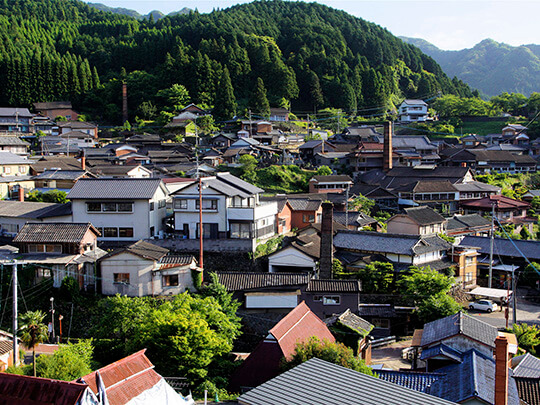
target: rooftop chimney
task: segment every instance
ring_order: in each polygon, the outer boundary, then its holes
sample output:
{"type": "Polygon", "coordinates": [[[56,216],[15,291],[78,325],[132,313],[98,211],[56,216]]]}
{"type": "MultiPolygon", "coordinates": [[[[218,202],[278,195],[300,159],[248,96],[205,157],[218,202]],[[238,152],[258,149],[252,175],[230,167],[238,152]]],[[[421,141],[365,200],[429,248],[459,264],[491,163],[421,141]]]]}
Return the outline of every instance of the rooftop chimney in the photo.
{"type": "Polygon", "coordinates": [[[319,279],[332,279],[333,247],[333,204],[329,202],[322,203],[321,243],[320,250],[319,279]]]}
{"type": "Polygon", "coordinates": [[[128,113],[127,94],[127,83],[123,82],[122,85],[122,122],[124,123],[129,120],[128,119],[128,113]]]}
{"type": "Polygon", "coordinates": [[[18,193],[18,201],[23,202],[25,201],[25,192],[23,187],[19,186],[18,193]]]}
{"type": "Polygon", "coordinates": [[[392,157],[393,159],[392,135],[393,130],[391,121],[387,121],[384,125],[384,133],[383,156],[383,172],[387,172],[392,169],[393,162],[392,157]]]}
{"type": "Polygon", "coordinates": [[[495,400],[494,405],[507,405],[508,401],[508,359],[508,341],[506,337],[502,336],[498,336],[495,340],[495,381],[495,400]]]}
{"type": "Polygon", "coordinates": [[[86,160],[85,156],[82,156],[81,158],[81,162],[82,170],[86,170],[86,160]]]}

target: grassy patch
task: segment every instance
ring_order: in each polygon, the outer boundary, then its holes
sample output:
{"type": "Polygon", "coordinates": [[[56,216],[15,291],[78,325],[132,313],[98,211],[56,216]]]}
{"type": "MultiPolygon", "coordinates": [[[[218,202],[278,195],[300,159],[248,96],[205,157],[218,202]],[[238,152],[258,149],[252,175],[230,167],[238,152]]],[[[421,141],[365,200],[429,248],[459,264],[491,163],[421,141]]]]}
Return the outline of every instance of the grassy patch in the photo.
{"type": "Polygon", "coordinates": [[[455,129],[456,134],[461,135],[461,132],[463,135],[470,134],[486,135],[491,134],[500,134],[502,131],[502,127],[506,126],[506,122],[502,121],[488,121],[484,122],[463,122],[459,127],[458,125],[455,129]]]}

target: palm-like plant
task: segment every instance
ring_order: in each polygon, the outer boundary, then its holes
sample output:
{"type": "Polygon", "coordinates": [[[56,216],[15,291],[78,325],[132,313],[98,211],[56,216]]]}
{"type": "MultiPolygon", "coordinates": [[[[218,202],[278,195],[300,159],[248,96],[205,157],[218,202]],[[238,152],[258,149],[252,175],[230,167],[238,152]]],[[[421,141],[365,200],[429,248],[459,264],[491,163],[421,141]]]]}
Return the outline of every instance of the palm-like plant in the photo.
{"type": "Polygon", "coordinates": [[[19,320],[20,324],[19,335],[24,344],[33,351],[33,375],[36,376],[36,366],[35,347],[40,343],[48,339],[48,328],[43,322],[46,314],[38,309],[37,311],[29,311],[20,315],[19,320]]]}

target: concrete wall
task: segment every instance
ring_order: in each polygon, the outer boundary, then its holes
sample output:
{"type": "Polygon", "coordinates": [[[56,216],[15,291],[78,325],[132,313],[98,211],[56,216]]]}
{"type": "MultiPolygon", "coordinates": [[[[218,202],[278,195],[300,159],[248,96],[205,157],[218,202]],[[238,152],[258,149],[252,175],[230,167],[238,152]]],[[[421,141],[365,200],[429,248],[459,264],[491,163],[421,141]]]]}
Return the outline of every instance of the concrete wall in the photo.
{"type": "Polygon", "coordinates": [[[390,233],[400,234],[415,235],[420,235],[420,229],[419,225],[406,215],[397,215],[387,220],[387,232],[390,233]]]}
{"type": "Polygon", "coordinates": [[[0,230],[3,234],[7,234],[10,236],[14,236],[23,227],[26,222],[58,222],[69,223],[74,222],[71,214],[66,216],[62,216],[46,218],[37,219],[33,218],[9,217],[4,217],[0,216],[0,230]]]}
{"type": "MultiPolygon", "coordinates": [[[[126,252],[112,256],[101,261],[102,293],[106,295],[113,295],[118,293],[133,297],[138,296],[152,295],[152,272],[156,263],[152,260],[146,260],[132,254],[126,252]],[[114,284],[114,273],[125,273],[129,274],[129,284],[114,284]]],[[[154,279],[154,289],[158,286],[154,279]]]]}
{"type": "Polygon", "coordinates": [[[329,292],[325,293],[313,292],[306,292],[304,291],[299,299],[305,301],[308,306],[319,318],[324,319],[331,316],[335,313],[343,313],[347,308],[354,312],[357,312],[359,303],[359,293],[337,293],[329,292]],[[332,305],[324,304],[324,300],[318,301],[315,300],[316,297],[323,297],[326,296],[340,296],[340,305],[332,305]]]}
{"type": "Polygon", "coordinates": [[[269,256],[268,261],[268,272],[277,272],[276,266],[297,267],[300,271],[304,271],[307,268],[312,269],[314,272],[316,268],[316,263],[314,259],[293,247],[288,247],[284,249],[273,254],[269,256]]]}

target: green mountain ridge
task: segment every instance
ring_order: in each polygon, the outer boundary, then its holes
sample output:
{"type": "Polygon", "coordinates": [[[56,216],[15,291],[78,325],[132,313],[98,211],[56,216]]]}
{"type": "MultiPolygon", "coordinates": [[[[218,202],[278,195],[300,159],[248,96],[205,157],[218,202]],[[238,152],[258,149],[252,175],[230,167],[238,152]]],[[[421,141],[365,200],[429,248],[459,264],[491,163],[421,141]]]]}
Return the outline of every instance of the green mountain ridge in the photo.
{"type": "Polygon", "coordinates": [[[514,92],[521,93],[527,96],[540,89],[540,45],[533,44],[516,47],[497,42],[491,39],[485,39],[472,48],[455,51],[448,51],[442,50],[425,40],[416,38],[400,37],[404,41],[417,47],[437,61],[448,76],[456,76],[474,88],[476,88],[490,98],[503,92],[514,92]]]}
{"type": "MultiPolygon", "coordinates": [[[[156,21],[166,16],[165,14],[158,10],[154,10],[145,15],[141,14],[134,10],[125,8],[117,7],[113,7],[107,6],[101,3],[95,3],[87,2],[88,5],[101,11],[128,16],[140,20],[145,19],[149,19],[151,15],[155,22],[156,21]]],[[[189,14],[192,10],[184,6],[181,10],[169,13],[168,15],[172,16],[180,14],[189,14]]]]}
{"type": "Polygon", "coordinates": [[[186,86],[191,101],[211,107],[224,98],[220,91],[225,85],[229,91],[226,98],[230,104],[224,111],[245,114],[248,108],[266,103],[254,99],[254,89],[266,95],[271,106],[291,106],[293,111],[306,113],[329,107],[339,108],[351,114],[381,115],[405,98],[425,98],[441,92],[471,97],[471,89],[457,78],[450,79],[436,62],[417,48],[402,41],[381,27],[341,11],[315,3],[276,1],[257,1],[203,14],[196,12],[165,17],[154,21],[100,11],[78,0],[19,0],[13,5],[4,0],[0,4],[0,105],[29,105],[34,102],[70,99],[93,119],[117,124],[121,116],[121,82],[127,82],[130,121],[137,115],[167,120],[184,98],[176,84],[186,86]]]}

